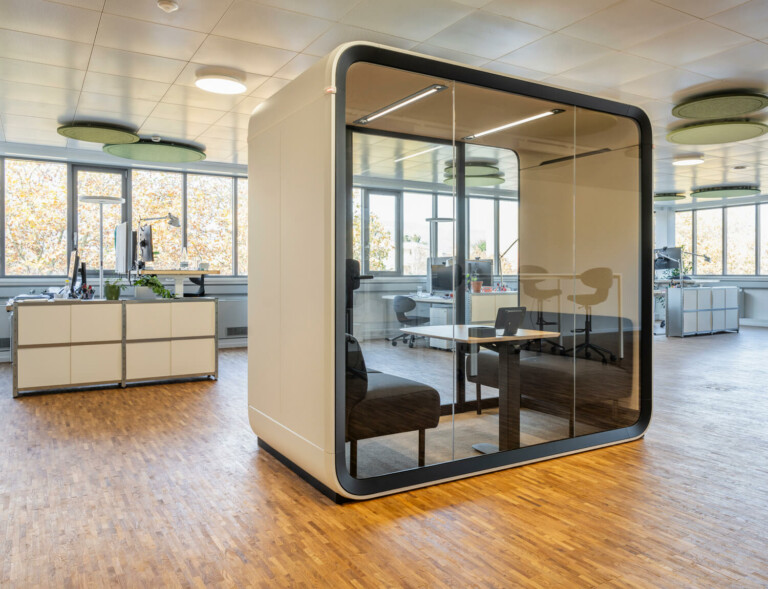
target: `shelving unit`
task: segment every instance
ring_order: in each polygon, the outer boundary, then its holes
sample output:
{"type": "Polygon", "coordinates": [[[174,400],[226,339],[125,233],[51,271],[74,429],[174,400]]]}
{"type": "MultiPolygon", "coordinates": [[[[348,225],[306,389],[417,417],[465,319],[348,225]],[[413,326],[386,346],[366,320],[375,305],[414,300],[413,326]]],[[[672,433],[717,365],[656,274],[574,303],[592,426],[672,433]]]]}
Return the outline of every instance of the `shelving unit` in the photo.
{"type": "Polygon", "coordinates": [[[667,290],[666,326],[668,336],[680,337],[727,332],[739,332],[739,314],[738,287],[719,286],[721,287],[671,288],[667,290]]]}

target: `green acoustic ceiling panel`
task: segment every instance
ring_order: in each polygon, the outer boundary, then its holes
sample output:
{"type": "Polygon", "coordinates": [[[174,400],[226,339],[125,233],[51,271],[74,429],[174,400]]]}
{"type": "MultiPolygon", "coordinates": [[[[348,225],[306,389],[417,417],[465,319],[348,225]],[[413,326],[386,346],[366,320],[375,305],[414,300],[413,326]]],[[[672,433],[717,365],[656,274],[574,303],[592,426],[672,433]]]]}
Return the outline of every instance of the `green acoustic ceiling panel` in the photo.
{"type": "Polygon", "coordinates": [[[664,192],[654,193],[654,200],[659,201],[671,201],[682,200],[686,198],[685,194],[680,193],[664,192]]]}
{"type": "Polygon", "coordinates": [[[119,144],[135,143],[139,141],[140,137],[129,129],[111,125],[92,123],[72,123],[74,124],[64,125],[58,128],[57,132],[61,135],[75,140],[100,143],[119,144]]]}
{"type": "Polygon", "coordinates": [[[704,198],[724,198],[755,195],[760,193],[759,187],[755,185],[724,185],[720,186],[713,186],[696,188],[691,191],[691,196],[701,199],[704,198]]]}
{"type": "Polygon", "coordinates": [[[206,158],[205,153],[196,147],[168,142],[156,142],[145,140],[130,144],[122,144],[104,145],[103,151],[115,156],[135,160],[165,163],[181,163],[198,161],[206,158]]]}
{"type": "Polygon", "coordinates": [[[699,145],[729,143],[751,139],[762,135],[768,131],[768,126],[758,121],[742,120],[732,121],[715,121],[690,125],[670,131],[667,135],[667,139],[672,143],[691,145],[699,145]]]}
{"type": "Polygon", "coordinates": [[[694,119],[719,119],[733,117],[738,117],[761,110],[768,105],[768,96],[756,93],[730,93],[716,95],[704,96],[689,100],[673,108],[672,113],[675,117],[694,119]]]}

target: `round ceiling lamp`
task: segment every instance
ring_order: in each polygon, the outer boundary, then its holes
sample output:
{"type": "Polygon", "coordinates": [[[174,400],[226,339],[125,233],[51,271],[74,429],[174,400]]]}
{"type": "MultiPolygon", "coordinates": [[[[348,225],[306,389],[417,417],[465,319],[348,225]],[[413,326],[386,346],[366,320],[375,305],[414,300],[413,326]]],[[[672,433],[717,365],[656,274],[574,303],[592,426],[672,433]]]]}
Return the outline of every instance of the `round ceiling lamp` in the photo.
{"type": "Polygon", "coordinates": [[[702,199],[715,198],[724,198],[744,196],[752,196],[760,193],[759,186],[751,184],[749,185],[731,185],[709,186],[696,188],[691,191],[691,196],[702,199]]]}
{"type": "Polygon", "coordinates": [[[204,152],[198,148],[193,146],[165,141],[142,140],[131,144],[113,144],[104,146],[103,151],[115,156],[128,159],[153,162],[168,163],[185,163],[203,160],[206,156],[204,152]]]}
{"type": "Polygon", "coordinates": [[[694,124],[674,129],[667,134],[667,140],[674,143],[689,145],[700,145],[728,143],[752,139],[760,136],[768,131],[768,126],[760,122],[751,120],[730,120],[726,121],[714,121],[694,124]]]}
{"type": "Polygon", "coordinates": [[[138,135],[129,129],[118,126],[99,123],[81,122],[83,123],[74,123],[60,126],[56,131],[61,135],[75,140],[99,143],[122,144],[134,143],[140,140],[138,135]]]}
{"type": "MultiPolygon", "coordinates": [[[[498,166],[498,160],[493,159],[473,158],[467,158],[465,162],[464,171],[465,186],[470,187],[475,187],[494,186],[502,184],[505,180],[504,175],[500,170],[498,166]]],[[[456,181],[455,178],[456,167],[453,160],[448,160],[445,166],[445,170],[444,183],[450,186],[454,186],[456,181]]]]}
{"type": "Polygon", "coordinates": [[[727,93],[716,94],[697,97],[686,101],[672,108],[672,114],[678,118],[699,119],[719,119],[733,117],[738,117],[761,110],[768,105],[768,96],[752,92],[731,92],[727,93]]]}
{"type": "Polygon", "coordinates": [[[672,165],[677,166],[693,166],[702,164],[704,160],[703,156],[696,154],[678,156],[673,159],[672,165]]]}
{"type": "Polygon", "coordinates": [[[654,194],[654,201],[671,201],[682,200],[686,198],[684,194],[676,192],[658,192],[654,194]]]}
{"type": "Polygon", "coordinates": [[[220,94],[239,94],[246,91],[245,78],[245,74],[241,71],[228,68],[203,68],[197,71],[196,76],[195,85],[199,88],[208,92],[220,94]]]}
{"type": "Polygon", "coordinates": [[[162,10],[167,13],[171,13],[179,9],[178,3],[174,0],[157,0],[157,6],[162,10]]]}

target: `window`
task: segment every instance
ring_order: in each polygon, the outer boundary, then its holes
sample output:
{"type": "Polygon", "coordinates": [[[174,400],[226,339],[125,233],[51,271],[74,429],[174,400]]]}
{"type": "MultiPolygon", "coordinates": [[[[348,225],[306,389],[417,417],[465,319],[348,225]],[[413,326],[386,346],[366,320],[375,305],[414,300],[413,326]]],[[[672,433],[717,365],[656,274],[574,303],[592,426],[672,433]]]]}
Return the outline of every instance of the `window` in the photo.
{"type": "MultiPolygon", "coordinates": [[[[454,248],[454,222],[436,222],[437,230],[437,249],[436,253],[437,257],[449,257],[453,256],[454,248]]],[[[438,195],[437,200],[437,217],[445,219],[454,219],[454,197],[449,195],[438,195]]]]}
{"type": "Polygon", "coordinates": [[[187,247],[191,262],[198,260],[209,263],[211,269],[218,270],[223,274],[233,274],[232,235],[233,178],[229,177],[205,175],[196,175],[188,174],[187,179],[187,247]]]}
{"type": "MultiPolygon", "coordinates": [[[[132,176],[132,214],[134,231],[138,226],[141,218],[163,217],[170,213],[182,219],[182,211],[183,176],[179,173],[141,170],[134,170],[132,176]]],[[[155,251],[153,266],[157,268],[178,268],[182,245],[182,228],[176,228],[161,220],[149,222],[152,226],[152,244],[155,251]]]]}
{"type": "Polygon", "coordinates": [[[65,275],[67,271],[67,164],[5,159],[5,275],[65,275]]]}
{"type": "Polygon", "coordinates": [[[756,236],[756,209],[754,205],[746,206],[730,207],[726,209],[727,223],[726,227],[727,243],[727,274],[738,275],[755,274],[756,270],[755,250],[756,236]]]}
{"type": "Polygon", "coordinates": [[[422,193],[411,193],[405,192],[403,196],[403,275],[425,275],[427,271],[427,260],[430,256],[430,224],[426,219],[432,216],[432,204],[433,198],[432,194],[422,193]]]}
{"type": "Polygon", "coordinates": [[[237,271],[238,275],[247,275],[248,271],[248,180],[245,178],[237,178],[237,271]]]}
{"type": "Polygon", "coordinates": [[[691,254],[693,251],[693,215],[692,211],[675,212],[675,246],[680,248],[684,251],[683,256],[683,271],[688,274],[693,273],[693,258],[691,254]]]}
{"type": "Polygon", "coordinates": [[[77,231],[78,237],[77,244],[80,261],[85,263],[87,268],[98,269],[100,264],[100,207],[103,211],[103,266],[105,271],[114,271],[116,264],[114,230],[122,221],[123,205],[118,203],[102,204],[79,201],[82,196],[105,196],[123,198],[123,174],[119,172],[108,172],[76,170],[77,183],[76,187],[77,207],[77,231]]]}
{"type": "Polygon", "coordinates": [[[764,275],[768,275],[768,203],[759,205],[759,209],[760,225],[759,229],[760,233],[760,243],[759,247],[760,261],[760,274],[764,275]]]}
{"type": "Polygon", "coordinates": [[[695,253],[701,256],[696,258],[694,273],[700,275],[721,275],[723,271],[722,249],[723,239],[723,212],[722,208],[696,210],[696,218],[695,253]],[[709,262],[705,261],[704,254],[710,258],[709,262]]]}
{"type": "Polygon", "coordinates": [[[513,275],[518,273],[518,257],[519,249],[515,243],[519,237],[518,228],[518,202],[509,200],[499,200],[499,253],[502,272],[505,276],[513,275]]]}
{"type": "Polygon", "coordinates": [[[468,259],[493,259],[495,250],[495,203],[493,199],[477,198],[469,198],[469,242],[468,259]]]}
{"type": "Polygon", "coordinates": [[[389,193],[368,192],[368,211],[367,236],[365,243],[367,244],[368,270],[372,272],[397,272],[397,259],[395,245],[397,241],[396,231],[397,225],[397,194],[389,193]]]}
{"type": "Polygon", "coordinates": [[[360,188],[354,188],[352,197],[353,203],[353,248],[352,257],[360,263],[362,268],[362,258],[361,254],[362,240],[362,192],[360,188]]]}

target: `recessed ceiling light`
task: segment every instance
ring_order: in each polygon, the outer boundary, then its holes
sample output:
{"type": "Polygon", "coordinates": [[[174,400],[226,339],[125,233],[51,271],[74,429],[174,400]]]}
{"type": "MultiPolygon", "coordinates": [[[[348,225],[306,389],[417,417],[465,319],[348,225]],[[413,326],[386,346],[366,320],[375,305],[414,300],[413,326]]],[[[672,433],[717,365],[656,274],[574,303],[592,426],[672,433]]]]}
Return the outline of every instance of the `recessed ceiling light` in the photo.
{"type": "Polygon", "coordinates": [[[685,155],[675,157],[672,163],[675,166],[691,166],[703,164],[704,160],[703,156],[697,155],[685,155]]]}
{"type": "Polygon", "coordinates": [[[204,152],[195,146],[164,141],[156,142],[149,140],[142,140],[131,144],[125,144],[105,145],[102,150],[114,156],[135,160],[168,163],[182,163],[202,160],[206,157],[204,152]]]}
{"type": "Polygon", "coordinates": [[[685,199],[686,197],[684,194],[676,192],[658,192],[654,194],[654,200],[659,201],[672,201],[685,199]]]}
{"type": "Polygon", "coordinates": [[[672,143],[691,145],[699,145],[729,143],[751,139],[762,135],[768,131],[768,126],[760,122],[751,120],[729,120],[725,121],[714,121],[703,123],[699,123],[678,128],[671,131],[667,134],[667,139],[672,143]]]}
{"type": "Polygon", "coordinates": [[[171,13],[179,9],[178,3],[174,0],[157,0],[157,6],[162,10],[167,13],[171,13]]]}
{"type": "Polygon", "coordinates": [[[139,141],[139,136],[130,129],[113,125],[98,123],[84,122],[60,126],[56,131],[61,135],[75,140],[91,142],[116,144],[121,143],[133,143],[139,141]]]}
{"type": "Polygon", "coordinates": [[[768,96],[752,92],[729,92],[698,97],[686,101],[672,108],[672,114],[678,118],[701,119],[712,119],[734,117],[738,117],[761,110],[768,105],[768,96]]]}
{"type": "Polygon", "coordinates": [[[691,189],[691,196],[702,199],[705,198],[725,198],[743,196],[752,196],[760,193],[759,186],[751,184],[749,185],[730,185],[708,186],[691,189]]]}
{"type": "Polygon", "coordinates": [[[203,68],[197,71],[196,76],[195,85],[199,88],[206,91],[219,94],[239,94],[245,92],[246,88],[245,81],[245,74],[241,71],[228,68],[203,68]]]}
{"type": "Polygon", "coordinates": [[[564,112],[564,109],[553,109],[548,111],[503,125],[464,137],[463,140],[467,141],[479,138],[486,135],[494,133],[526,123],[546,117],[564,112]]]}
{"type": "Polygon", "coordinates": [[[434,84],[415,93],[397,101],[376,111],[354,121],[353,124],[364,125],[374,120],[422,99],[444,90],[447,86],[439,84],[434,84]]]}

